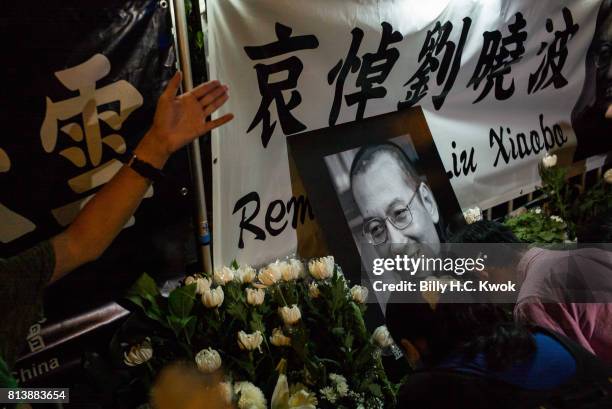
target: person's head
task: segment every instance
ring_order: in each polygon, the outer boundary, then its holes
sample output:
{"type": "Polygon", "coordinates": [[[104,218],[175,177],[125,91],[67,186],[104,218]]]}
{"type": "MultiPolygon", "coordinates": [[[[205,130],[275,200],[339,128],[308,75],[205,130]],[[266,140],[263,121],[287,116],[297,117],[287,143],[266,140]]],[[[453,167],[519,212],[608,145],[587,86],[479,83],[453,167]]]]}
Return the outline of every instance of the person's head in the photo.
{"type": "Polygon", "coordinates": [[[451,237],[450,241],[456,243],[522,243],[508,227],[498,222],[483,219],[467,225],[465,226],[451,237]]]}
{"type": "Polygon", "coordinates": [[[436,226],[440,219],[437,203],[429,187],[423,183],[406,155],[396,144],[388,143],[364,147],[357,153],[351,167],[350,175],[352,195],[364,220],[363,232],[368,242],[375,245],[380,255],[388,257],[414,253],[417,249],[410,244],[422,243],[434,253],[439,253],[440,239],[436,226]]]}
{"type": "Polygon", "coordinates": [[[489,303],[451,303],[447,295],[442,294],[436,303],[427,302],[419,303],[402,303],[388,302],[386,310],[386,324],[393,339],[404,349],[409,360],[419,359],[421,364],[426,367],[434,366],[451,357],[462,357],[469,360],[480,353],[484,354],[488,367],[495,370],[502,369],[528,358],[534,351],[534,341],[528,330],[513,322],[511,314],[500,305],[489,303]]]}
{"type": "Polygon", "coordinates": [[[156,378],[150,394],[150,402],[152,407],[158,409],[198,409],[202,408],[213,409],[235,409],[232,400],[232,390],[231,383],[223,381],[223,377],[220,371],[209,374],[199,371],[193,362],[175,362],[162,369],[156,378]]]}
{"type": "Polygon", "coordinates": [[[451,244],[451,248],[457,249],[462,255],[476,257],[478,253],[486,254],[485,270],[480,275],[481,278],[485,278],[495,282],[506,282],[509,280],[515,281],[517,278],[516,266],[525,249],[524,246],[519,245],[520,241],[510,229],[501,223],[489,220],[480,220],[464,226],[449,238],[451,244]],[[487,247],[479,246],[474,246],[474,244],[487,244],[487,247]]]}

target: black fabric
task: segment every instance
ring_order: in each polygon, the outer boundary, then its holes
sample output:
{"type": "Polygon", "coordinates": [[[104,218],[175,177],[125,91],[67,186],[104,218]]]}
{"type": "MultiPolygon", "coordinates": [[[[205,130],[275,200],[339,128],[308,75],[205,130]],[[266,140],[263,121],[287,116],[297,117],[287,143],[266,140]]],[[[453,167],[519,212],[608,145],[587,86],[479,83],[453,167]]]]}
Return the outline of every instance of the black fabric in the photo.
{"type": "Polygon", "coordinates": [[[40,244],[17,255],[7,259],[0,259],[0,313],[0,355],[6,362],[9,368],[13,366],[17,354],[25,342],[29,327],[40,317],[42,294],[53,272],[55,264],[55,255],[52,245],[49,241],[45,241],[40,244]]]}
{"type": "Polygon", "coordinates": [[[439,409],[491,409],[529,409],[533,408],[560,409],[612,409],[612,370],[596,357],[572,341],[562,336],[543,329],[535,330],[550,335],[568,350],[576,360],[576,373],[572,380],[558,388],[550,390],[534,391],[526,390],[507,383],[468,373],[447,369],[434,369],[417,372],[409,376],[400,393],[398,408],[439,409]]]}

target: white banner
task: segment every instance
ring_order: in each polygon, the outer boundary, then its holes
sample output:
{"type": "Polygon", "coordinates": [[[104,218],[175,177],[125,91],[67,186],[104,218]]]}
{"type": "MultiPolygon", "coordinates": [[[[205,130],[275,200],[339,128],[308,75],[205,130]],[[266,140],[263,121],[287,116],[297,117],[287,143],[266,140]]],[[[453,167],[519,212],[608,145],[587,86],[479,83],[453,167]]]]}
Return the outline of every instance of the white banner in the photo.
{"type": "Polygon", "coordinates": [[[301,222],[304,198],[292,198],[285,136],[385,113],[421,104],[446,170],[461,206],[491,207],[533,187],[538,181],[536,162],[547,152],[576,143],[570,124],[571,111],[580,94],[584,82],[586,53],[592,39],[600,0],[546,1],[510,0],[431,0],[424,2],[409,0],[311,0],[302,2],[287,0],[208,0],[210,76],[230,85],[231,97],[223,112],[234,112],[236,119],[213,134],[213,163],[214,257],[216,266],[233,261],[261,264],[294,252],[297,244],[295,226],[301,222]]]}

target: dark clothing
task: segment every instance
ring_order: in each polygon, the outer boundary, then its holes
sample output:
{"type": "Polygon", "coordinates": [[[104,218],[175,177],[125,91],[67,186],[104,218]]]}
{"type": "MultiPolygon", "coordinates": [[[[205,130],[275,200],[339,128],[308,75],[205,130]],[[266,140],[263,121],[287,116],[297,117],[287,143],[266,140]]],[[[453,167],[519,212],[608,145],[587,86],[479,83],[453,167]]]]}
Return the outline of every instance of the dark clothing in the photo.
{"type": "Polygon", "coordinates": [[[0,358],[5,360],[9,368],[13,366],[18,354],[25,343],[29,328],[40,318],[42,295],[45,288],[49,281],[55,267],[55,256],[52,245],[48,240],[36,246],[8,259],[0,259],[0,358]]]}
{"type": "Polygon", "coordinates": [[[567,381],[556,387],[537,390],[505,381],[502,377],[489,376],[485,373],[479,374],[448,368],[436,368],[415,373],[409,376],[400,393],[398,408],[441,409],[533,409],[543,407],[550,409],[612,408],[612,384],[609,379],[612,375],[612,370],[593,355],[569,339],[551,332],[542,331],[566,349],[575,360],[575,374],[567,381]]]}
{"type": "Polygon", "coordinates": [[[452,369],[463,372],[488,377],[529,390],[540,390],[556,388],[575,377],[576,363],[574,358],[568,350],[552,336],[538,332],[533,335],[536,348],[529,360],[515,364],[508,368],[500,371],[489,370],[484,353],[479,353],[471,359],[463,359],[459,357],[448,359],[442,364],[437,367],[441,368],[452,369]]]}

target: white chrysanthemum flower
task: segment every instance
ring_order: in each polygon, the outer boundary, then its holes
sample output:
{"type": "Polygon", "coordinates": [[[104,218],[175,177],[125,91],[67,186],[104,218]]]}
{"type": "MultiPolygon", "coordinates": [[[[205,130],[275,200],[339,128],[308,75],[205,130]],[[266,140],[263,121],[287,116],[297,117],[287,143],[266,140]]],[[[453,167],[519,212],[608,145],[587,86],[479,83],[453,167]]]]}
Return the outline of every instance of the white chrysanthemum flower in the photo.
{"type": "Polygon", "coordinates": [[[305,269],[304,265],[301,260],[295,259],[289,259],[288,263],[292,271],[292,276],[297,277],[294,279],[303,278],[304,278],[305,274],[305,269]]]}
{"type": "Polygon", "coordinates": [[[324,280],[332,277],[333,275],[335,265],[334,256],[328,256],[320,258],[311,260],[308,264],[309,272],[315,279],[320,280],[324,280]]]}
{"type": "Polygon", "coordinates": [[[263,304],[265,299],[265,291],[262,289],[256,289],[248,288],[244,291],[246,291],[246,295],[247,303],[251,305],[256,306],[263,304]]]}
{"type": "Polygon", "coordinates": [[[238,409],[267,409],[267,402],[263,393],[258,387],[249,382],[237,382],[234,386],[235,393],[239,396],[237,404],[238,409]]]}
{"type": "Polygon", "coordinates": [[[278,328],[273,329],[272,336],[270,337],[270,341],[272,345],[279,347],[284,346],[290,346],[291,344],[291,338],[287,336],[285,336],[281,328],[277,327],[278,328]]]}
{"type": "Polygon", "coordinates": [[[373,340],[382,348],[386,348],[391,346],[394,342],[389,332],[387,327],[383,325],[376,328],[372,336],[373,340]]]}
{"type": "Polygon", "coordinates": [[[281,276],[283,281],[288,282],[297,280],[299,277],[299,265],[296,269],[292,265],[290,261],[285,261],[283,262],[279,262],[279,268],[281,272],[281,276]]]}
{"type": "Polygon", "coordinates": [[[218,270],[215,270],[213,275],[214,281],[216,284],[222,286],[226,284],[234,279],[234,271],[229,267],[225,266],[218,270]]]}
{"type": "Polygon", "coordinates": [[[315,394],[311,392],[306,388],[302,385],[296,385],[291,387],[290,391],[290,395],[288,403],[288,409],[316,409],[317,407],[318,401],[315,394]]]}
{"type": "Polygon", "coordinates": [[[349,391],[349,388],[345,377],[341,375],[333,373],[329,375],[329,379],[331,380],[333,384],[335,389],[340,397],[343,397],[347,395],[349,391]]]}
{"type": "Polygon", "coordinates": [[[542,209],[540,207],[536,207],[538,208],[533,209],[533,212],[536,214],[540,214],[542,213],[542,209]]]}
{"type": "Polygon", "coordinates": [[[298,306],[294,304],[294,305],[290,306],[286,306],[279,308],[279,313],[284,323],[288,325],[292,325],[298,322],[301,318],[301,312],[298,306]]]}
{"type": "Polygon", "coordinates": [[[275,284],[282,278],[282,274],[280,262],[276,261],[263,268],[259,271],[258,278],[259,282],[267,286],[270,286],[275,284]]]}
{"type": "Polygon", "coordinates": [[[322,388],[320,391],[321,395],[327,400],[331,403],[335,403],[338,398],[338,396],[334,388],[333,388],[329,386],[328,387],[322,388]]]}
{"type": "Polygon", "coordinates": [[[252,283],[256,279],[257,274],[256,270],[252,266],[248,265],[244,265],[239,268],[235,273],[235,279],[241,283],[248,284],[252,283]]]}
{"type": "Polygon", "coordinates": [[[467,224],[471,224],[476,222],[482,220],[482,212],[480,208],[478,207],[474,207],[466,210],[463,214],[467,224]]]}
{"type": "Polygon", "coordinates": [[[124,353],[124,362],[127,366],[131,366],[131,367],[140,365],[148,361],[153,357],[153,351],[150,340],[147,336],[144,341],[139,344],[133,345],[127,353],[124,353]]]}
{"type": "Polygon", "coordinates": [[[320,295],[320,291],[316,282],[311,282],[309,285],[309,296],[314,299],[314,298],[318,298],[320,295]]]}
{"type": "Polygon", "coordinates": [[[197,353],[195,357],[195,361],[199,370],[205,373],[213,373],[221,367],[222,363],[221,357],[217,351],[211,348],[206,348],[208,349],[203,349],[197,353]]]}
{"type": "Polygon", "coordinates": [[[556,215],[552,215],[551,217],[550,215],[550,219],[556,222],[560,223],[564,223],[563,219],[560,217],[556,215]]]}
{"type": "Polygon", "coordinates": [[[240,349],[245,350],[252,351],[258,349],[261,353],[261,345],[263,341],[263,337],[261,331],[256,331],[250,334],[243,331],[239,331],[237,336],[240,349]]]}
{"type": "Polygon", "coordinates": [[[224,299],[224,293],[222,287],[218,287],[216,288],[207,290],[202,294],[201,299],[203,304],[208,308],[214,308],[218,307],[223,303],[224,299]]]}
{"type": "Polygon", "coordinates": [[[554,167],[557,163],[557,155],[555,154],[551,155],[547,153],[542,159],[542,165],[546,168],[550,168],[554,167]]]}
{"type": "Polygon", "coordinates": [[[609,184],[612,184],[612,168],[606,171],[603,176],[605,182],[609,184]]]}
{"type": "Polygon", "coordinates": [[[351,296],[353,300],[354,301],[359,304],[364,304],[367,302],[368,294],[368,290],[366,287],[358,285],[354,285],[350,290],[351,296]]]}
{"type": "Polygon", "coordinates": [[[185,280],[185,285],[196,284],[196,294],[202,295],[206,291],[210,289],[212,283],[210,279],[202,276],[188,276],[185,280]]]}

